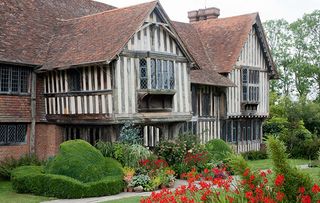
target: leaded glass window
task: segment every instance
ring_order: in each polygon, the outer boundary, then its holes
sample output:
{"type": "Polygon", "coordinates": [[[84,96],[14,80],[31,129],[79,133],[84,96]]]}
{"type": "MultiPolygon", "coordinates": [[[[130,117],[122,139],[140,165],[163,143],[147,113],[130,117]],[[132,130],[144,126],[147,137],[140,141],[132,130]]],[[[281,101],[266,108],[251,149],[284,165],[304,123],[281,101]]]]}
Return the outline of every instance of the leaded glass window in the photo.
{"type": "Polygon", "coordinates": [[[258,102],[259,100],[259,70],[252,70],[248,68],[243,68],[242,71],[242,101],[247,102],[258,102]]]}
{"type": "Polygon", "coordinates": [[[144,59],[140,59],[140,88],[143,89],[147,89],[148,87],[148,83],[147,68],[147,61],[144,59]]]}
{"type": "Polygon", "coordinates": [[[3,93],[28,93],[29,91],[30,76],[31,71],[30,69],[25,67],[9,66],[2,65],[1,67],[0,65],[0,92],[3,93]]]}
{"type": "Polygon", "coordinates": [[[0,145],[5,145],[16,144],[25,143],[26,141],[27,125],[25,124],[0,124],[0,145]]]}

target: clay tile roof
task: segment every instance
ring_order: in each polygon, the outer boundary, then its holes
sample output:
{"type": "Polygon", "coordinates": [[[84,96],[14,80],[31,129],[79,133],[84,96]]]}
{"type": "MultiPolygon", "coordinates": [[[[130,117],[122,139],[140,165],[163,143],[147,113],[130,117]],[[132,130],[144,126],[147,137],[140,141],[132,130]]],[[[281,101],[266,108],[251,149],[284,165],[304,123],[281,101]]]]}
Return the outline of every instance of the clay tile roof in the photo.
{"type": "Polygon", "coordinates": [[[58,30],[55,35],[51,40],[46,62],[40,70],[49,70],[55,68],[66,68],[74,65],[87,64],[98,62],[109,62],[115,58],[117,54],[119,54],[132,36],[143,23],[146,18],[156,6],[157,1],[152,1],[154,2],[145,3],[129,7],[111,10],[83,17],[60,22],[56,29],[58,30]]]}
{"type": "Polygon", "coordinates": [[[187,23],[173,22],[173,24],[183,42],[199,66],[201,70],[191,70],[191,82],[197,84],[201,84],[219,86],[236,86],[233,82],[227,78],[221,75],[213,68],[213,64],[208,55],[200,39],[200,36],[196,28],[191,24],[187,23]]]}
{"type": "Polygon", "coordinates": [[[0,0],[0,61],[4,61],[28,64],[42,64],[44,61],[49,40],[54,33],[54,28],[59,19],[67,19],[79,17],[96,13],[112,9],[115,9],[115,7],[89,0],[21,0],[17,1],[9,0],[0,0]]]}
{"type": "Polygon", "coordinates": [[[250,31],[251,30],[257,16],[257,12],[252,14],[250,14],[232,17],[217,19],[212,19],[191,23],[181,23],[175,22],[174,24],[179,34],[186,45],[193,54],[199,64],[204,64],[203,66],[207,69],[214,70],[220,73],[230,72],[235,64],[240,54],[241,50],[244,45],[250,31]],[[191,31],[194,34],[190,34],[191,31]]]}

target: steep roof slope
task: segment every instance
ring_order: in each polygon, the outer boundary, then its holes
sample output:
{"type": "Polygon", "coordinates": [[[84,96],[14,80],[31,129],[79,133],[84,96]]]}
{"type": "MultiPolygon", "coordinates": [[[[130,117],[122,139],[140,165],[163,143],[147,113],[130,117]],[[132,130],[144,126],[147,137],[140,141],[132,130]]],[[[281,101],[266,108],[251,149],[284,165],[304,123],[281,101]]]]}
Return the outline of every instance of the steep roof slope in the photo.
{"type": "Polygon", "coordinates": [[[200,41],[200,36],[201,36],[195,27],[188,23],[173,22],[173,24],[188,50],[192,55],[197,63],[200,67],[200,70],[191,70],[191,79],[192,83],[198,84],[202,84],[218,86],[235,86],[235,84],[227,78],[219,74],[213,67],[213,62],[209,59],[211,59],[208,55],[201,40],[200,41]]]}
{"type": "Polygon", "coordinates": [[[46,62],[41,69],[44,70],[49,70],[55,68],[66,68],[75,65],[85,64],[104,61],[108,62],[115,58],[124,47],[132,36],[143,23],[146,18],[150,14],[157,4],[157,0],[152,2],[146,3],[124,8],[116,9],[99,13],[96,14],[60,22],[56,28],[56,35],[51,39],[46,62]]]}
{"type": "Polygon", "coordinates": [[[253,14],[250,14],[232,17],[217,19],[210,19],[189,24],[190,23],[181,23],[175,22],[174,24],[185,44],[194,55],[198,63],[201,63],[207,69],[214,70],[218,72],[230,72],[236,62],[241,50],[244,45],[248,35],[257,16],[257,12],[253,14]]]}
{"type": "Polygon", "coordinates": [[[0,61],[4,61],[29,64],[42,64],[44,61],[47,48],[50,38],[55,32],[54,28],[59,19],[70,19],[92,14],[108,10],[115,9],[115,7],[105,4],[89,0],[7,0],[0,0],[0,61]]]}

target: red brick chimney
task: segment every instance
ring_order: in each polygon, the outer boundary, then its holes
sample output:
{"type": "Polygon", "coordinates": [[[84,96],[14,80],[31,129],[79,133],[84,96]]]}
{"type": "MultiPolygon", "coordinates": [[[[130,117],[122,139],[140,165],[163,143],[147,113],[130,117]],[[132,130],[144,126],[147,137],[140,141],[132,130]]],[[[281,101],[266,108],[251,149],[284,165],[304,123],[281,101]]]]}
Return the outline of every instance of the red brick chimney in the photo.
{"type": "Polygon", "coordinates": [[[204,20],[211,19],[215,19],[219,17],[220,13],[220,9],[213,7],[210,8],[202,9],[191,11],[188,12],[188,16],[189,20],[190,23],[204,20]]]}

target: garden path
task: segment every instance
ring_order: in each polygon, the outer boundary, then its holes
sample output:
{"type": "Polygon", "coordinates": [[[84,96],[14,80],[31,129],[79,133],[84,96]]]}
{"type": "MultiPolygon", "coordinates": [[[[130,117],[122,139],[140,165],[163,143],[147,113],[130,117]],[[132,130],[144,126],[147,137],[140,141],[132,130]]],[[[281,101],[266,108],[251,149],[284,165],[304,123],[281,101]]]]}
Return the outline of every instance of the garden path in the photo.
{"type": "MultiPolygon", "coordinates": [[[[61,199],[49,201],[41,202],[44,203],[95,203],[112,200],[116,200],[124,198],[132,197],[137,196],[150,196],[151,194],[151,192],[143,192],[139,193],[133,192],[123,192],[121,193],[116,195],[99,197],[88,198],[78,199],[61,199]]],[[[176,180],[175,183],[173,190],[176,188],[177,188],[182,185],[186,185],[188,184],[186,180],[176,180]]]]}

